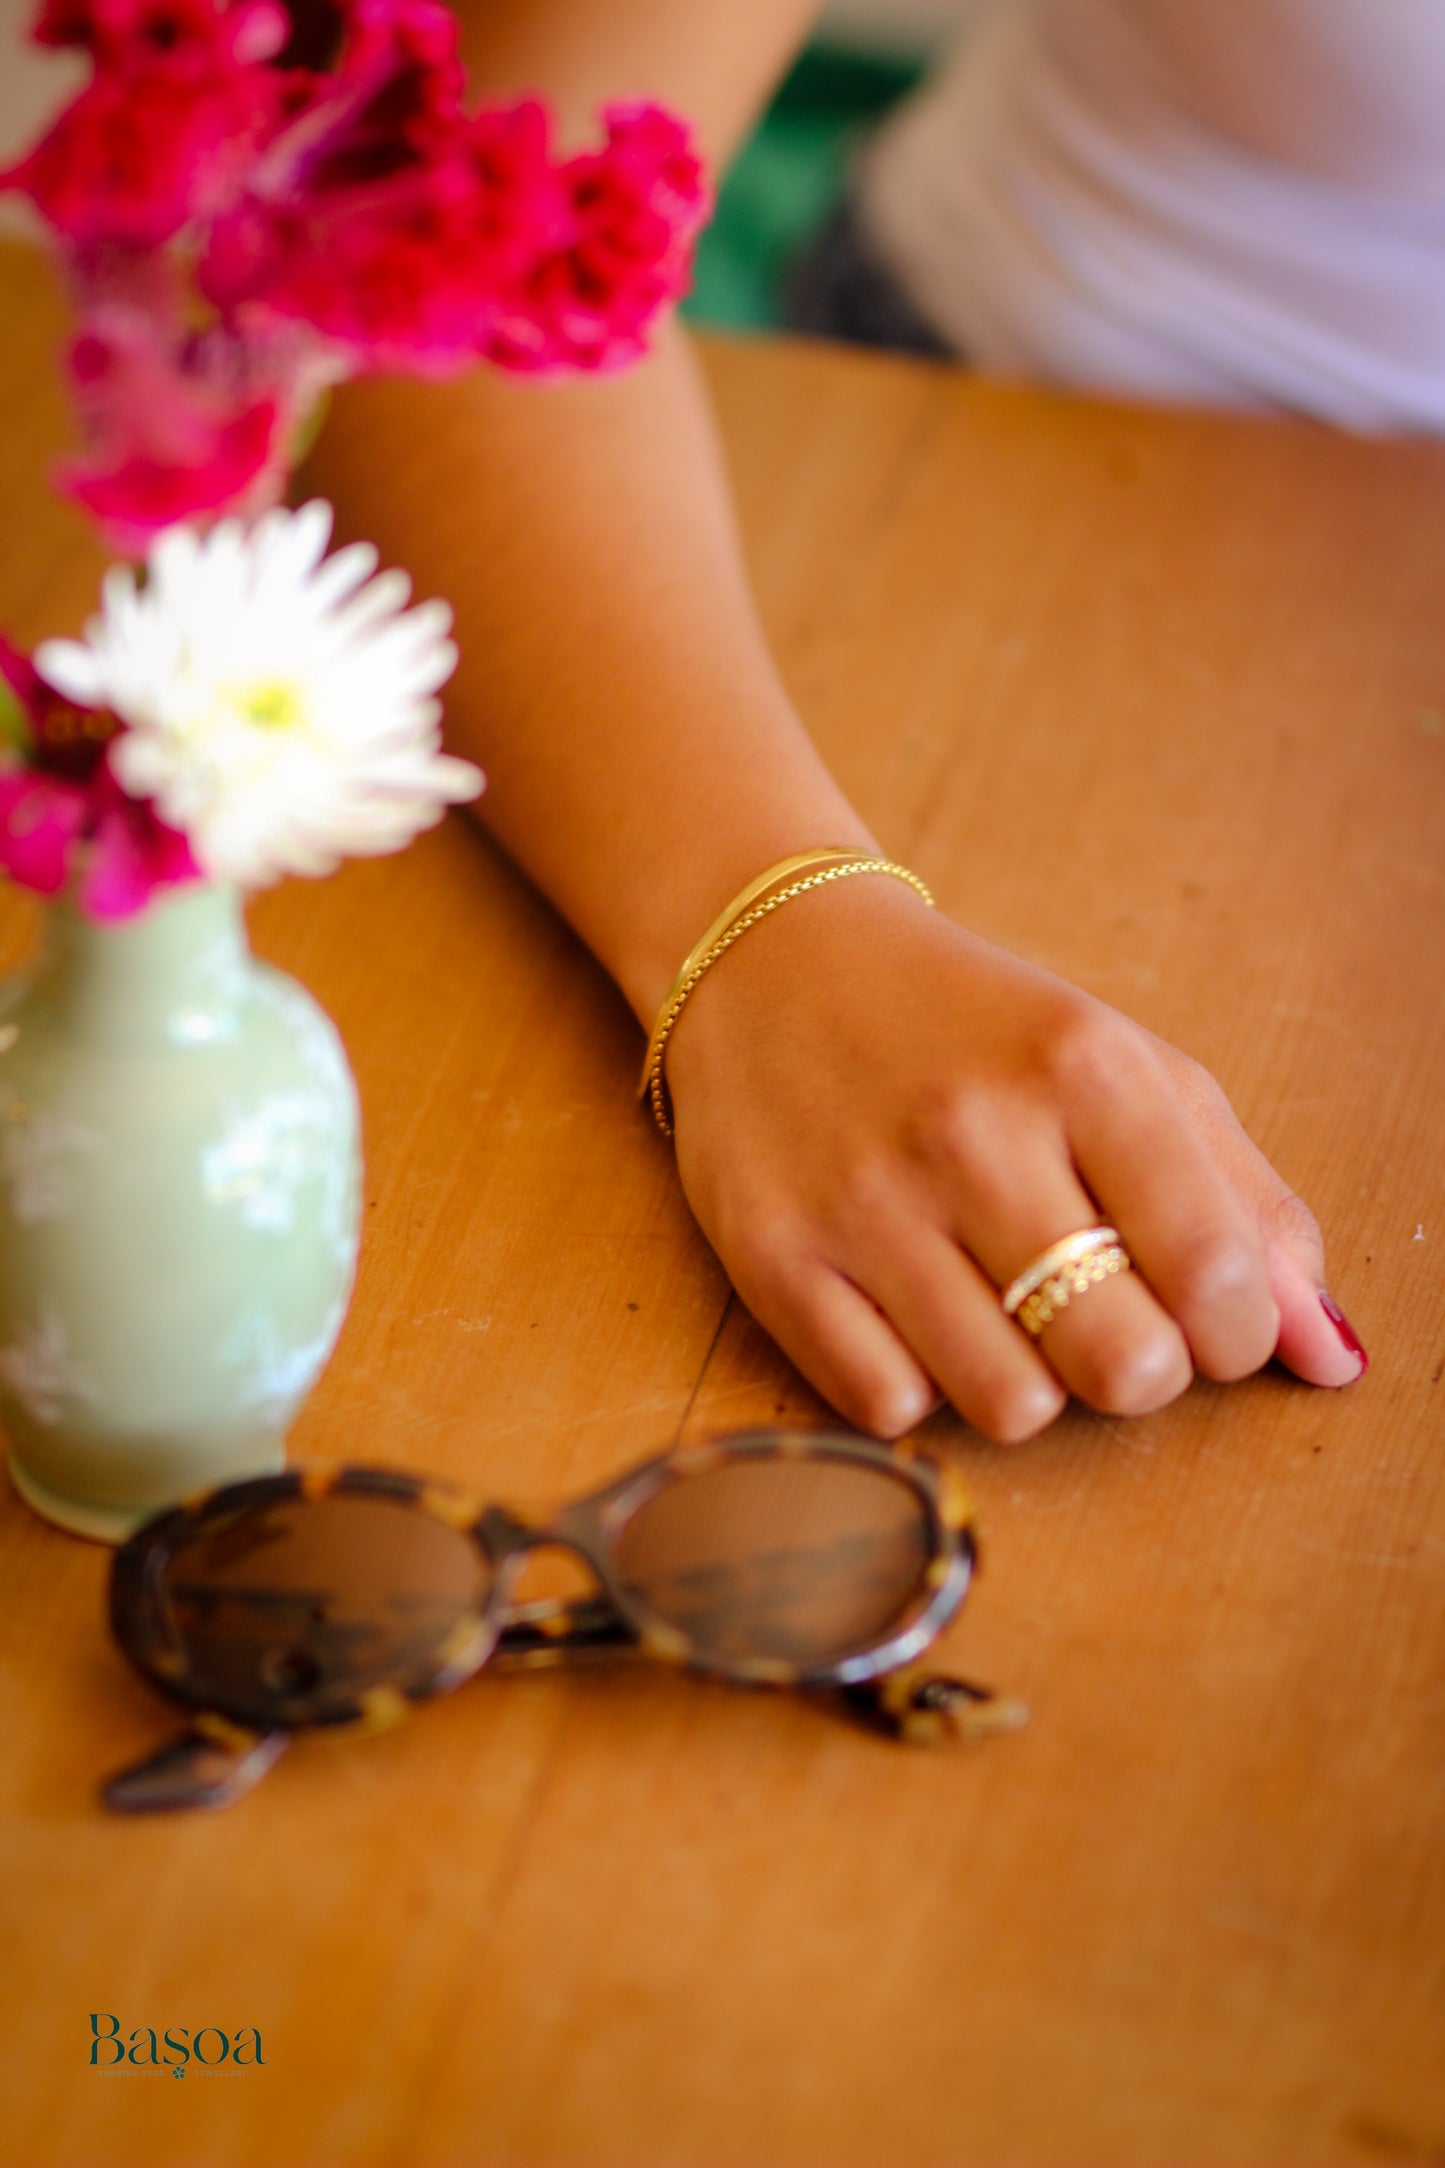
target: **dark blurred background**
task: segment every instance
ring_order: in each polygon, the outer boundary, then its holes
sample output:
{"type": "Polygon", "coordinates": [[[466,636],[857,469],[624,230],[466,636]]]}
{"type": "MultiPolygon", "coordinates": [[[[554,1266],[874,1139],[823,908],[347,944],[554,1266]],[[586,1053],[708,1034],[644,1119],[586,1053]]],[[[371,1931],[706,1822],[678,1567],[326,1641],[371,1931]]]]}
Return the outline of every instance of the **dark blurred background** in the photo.
{"type": "Polygon", "coordinates": [[[834,0],[760,123],[724,178],[716,214],[699,247],[693,291],[683,312],[695,321],[739,328],[774,328],[783,321],[783,293],[789,269],[827,222],[843,196],[850,157],[873,125],[920,80],[934,52],[954,38],[975,0],[834,0]]]}

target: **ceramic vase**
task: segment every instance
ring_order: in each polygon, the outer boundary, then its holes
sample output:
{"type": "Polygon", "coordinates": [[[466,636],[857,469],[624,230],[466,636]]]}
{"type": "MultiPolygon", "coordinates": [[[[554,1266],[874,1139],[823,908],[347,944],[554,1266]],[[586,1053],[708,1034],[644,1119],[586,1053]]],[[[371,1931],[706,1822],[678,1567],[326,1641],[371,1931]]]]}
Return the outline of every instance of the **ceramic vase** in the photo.
{"type": "Polygon", "coordinates": [[[118,1541],[152,1511],[196,1489],[281,1466],[287,1427],[330,1354],[346,1311],[357,1256],[360,1174],[356,1091],[337,1031],[301,986],[251,955],[236,894],[198,882],[162,892],[131,921],[93,924],[68,901],[52,906],[36,963],[0,988],[0,1409],[15,1486],[37,1511],[73,1532],[118,1541]]]}

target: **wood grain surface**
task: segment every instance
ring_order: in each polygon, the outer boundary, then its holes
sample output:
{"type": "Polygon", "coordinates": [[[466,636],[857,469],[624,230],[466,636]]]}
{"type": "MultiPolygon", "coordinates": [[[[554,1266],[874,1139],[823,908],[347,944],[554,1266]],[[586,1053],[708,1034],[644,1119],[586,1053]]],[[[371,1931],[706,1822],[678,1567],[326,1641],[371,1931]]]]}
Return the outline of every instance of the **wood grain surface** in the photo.
{"type": "MultiPolygon", "coordinates": [[[[1030,1702],[1029,1729],[971,1752],[905,1752],[786,1697],[745,1696],[641,1667],[481,1680],[384,1738],[302,1744],[242,1807],[210,1817],[117,1823],[94,1805],[97,1776],[164,1735],[170,1719],[107,1643],[104,1553],[41,1526],[0,1486],[0,2156],[9,2168],[91,2165],[642,2168],[642,2164],[1417,2163],[1445,2161],[1445,1104],[1445,448],[1362,443],[1301,426],[1130,411],[800,348],[708,348],[763,609],[804,713],[877,832],[968,922],[1087,985],[1203,1058],[1327,1228],[1334,1290],[1374,1356],[1367,1380],[1335,1396],[1270,1373],[1131,1424],[1071,1413],[1032,1446],[1001,1451],[936,1418],[980,1500],[987,1566],[946,1654],[1030,1702]],[[264,2069],[109,2078],[86,2067],[92,2010],[138,2025],[260,2029],[264,2069]]],[[[252,912],[255,944],[311,986],[344,1031],[365,1103],[368,1212],[359,1285],[337,1355],[295,1434],[294,1449],[430,1468],[512,1497],[565,1495],[678,1436],[821,1409],[737,1305],[684,1207],[668,1152],[633,1103],[639,1034],[591,959],[476,830],[456,818],[404,856],[266,895],[252,912]]],[[[0,262],[0,621],[20,640],[76,627],[93,600],[99,554],[41,483],[64,422],[49,363],[58,315],[19,255],[0,262]]],[[[0,900],[4,961],[31,938],[31,912],[0,900]]]]}

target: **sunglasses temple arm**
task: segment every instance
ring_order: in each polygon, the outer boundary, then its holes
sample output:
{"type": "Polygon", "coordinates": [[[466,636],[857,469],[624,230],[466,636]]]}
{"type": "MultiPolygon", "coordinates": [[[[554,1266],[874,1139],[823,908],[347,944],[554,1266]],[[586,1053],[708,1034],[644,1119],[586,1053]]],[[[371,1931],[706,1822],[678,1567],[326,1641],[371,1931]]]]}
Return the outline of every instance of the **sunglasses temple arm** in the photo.
{"type": "Polygon", "coordinates": [[[846,1706],[871,1727],[904,1744],[938,1744],[953,1740],[971,1741],[1020,1728],[1029,1720],[1025,1704],[967,1681],[911,1666],[868,1682],[839,1689],[846,1706]]]}
{"type": "MultiPolygon", "coordinates": [[[[286,1730],[253,1731],[219,1718],[200,1717],[194,1725],[107,1779],[101,1786],[101,1800],[113,1813],[130,1814],[226,1806],[245,1796],[280,1758],[292,1736],[286,1730]]],[[[526,1666],[567,1660],[579,1655],[616,1653],[635,1647],[635,1636],[605,1598],[593,1598],[575,1603],[542,1602],[514,1608],[502,1630],[491,1660],[526,1666]]]]}
{"type": "Polygon", "coordinates": [[[113,1812],[128,1814],[230,1805],[250,1791],[282,1755],[290,1739],[288,1731],[250,1731],[222,1719],[202,1717],[195,1724],[140,1760],[115,1773],[101,1785],[101,1800],[113,1812]]]}
{"type": "MultiPolygon", "coordinates": [[[[1029,1720],[1025,1703],[957,1677],[936,1673],[915,1665],[867,1682],[835,1690],[851,1713],[888,1737],[909,1744],[935,1744],[952,1740],[973,1741],[1021,1728],[1029,1720]]],[[[498,1638],[491,1661],[521,1667],[547,1665],[590,1655],[613,1655],[637,1650],[637,1636],[605,1596],[573,1602],[546,1600],[512,1608],[498,1638]]]]}

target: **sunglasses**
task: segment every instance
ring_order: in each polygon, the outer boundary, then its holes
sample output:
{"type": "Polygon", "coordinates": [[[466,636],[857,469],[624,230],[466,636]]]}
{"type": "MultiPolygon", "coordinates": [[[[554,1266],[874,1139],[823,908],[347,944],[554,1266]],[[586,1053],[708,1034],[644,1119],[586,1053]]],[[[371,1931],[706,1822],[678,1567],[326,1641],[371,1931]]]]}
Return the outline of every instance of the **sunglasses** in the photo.
{"type": "Polygon", "coordinates": [[[110,1625],[123,1652],[150,1683],[193,1714],[187,1731],[106,1782],[102,1799],[118,1813],[228,1804],[252,1788],[298,1731],[315,1727],[390,1728],[412,1705],[453,1689],[490,1662],[525,1666],[632,1652],[738,1685],[825,1693],[888,1736],[916,1744],[1016,1727],[1024,1710],[960,1679],[920,1673],[916,1662],[961,1606],[977,1560],[970,1499],[956,1471],[839,1434],[772,1431],[736,1435],[653,1458],[542,1521],[411,1474],[366,1466],[302,1467],[221,1487],[153,1517],[115,1553],[110,1588],[110,1625]],[[529,1551],[566,1547],[590,1568],[599,1592],[583,1600],[512,1601],[529,1551]]]}

